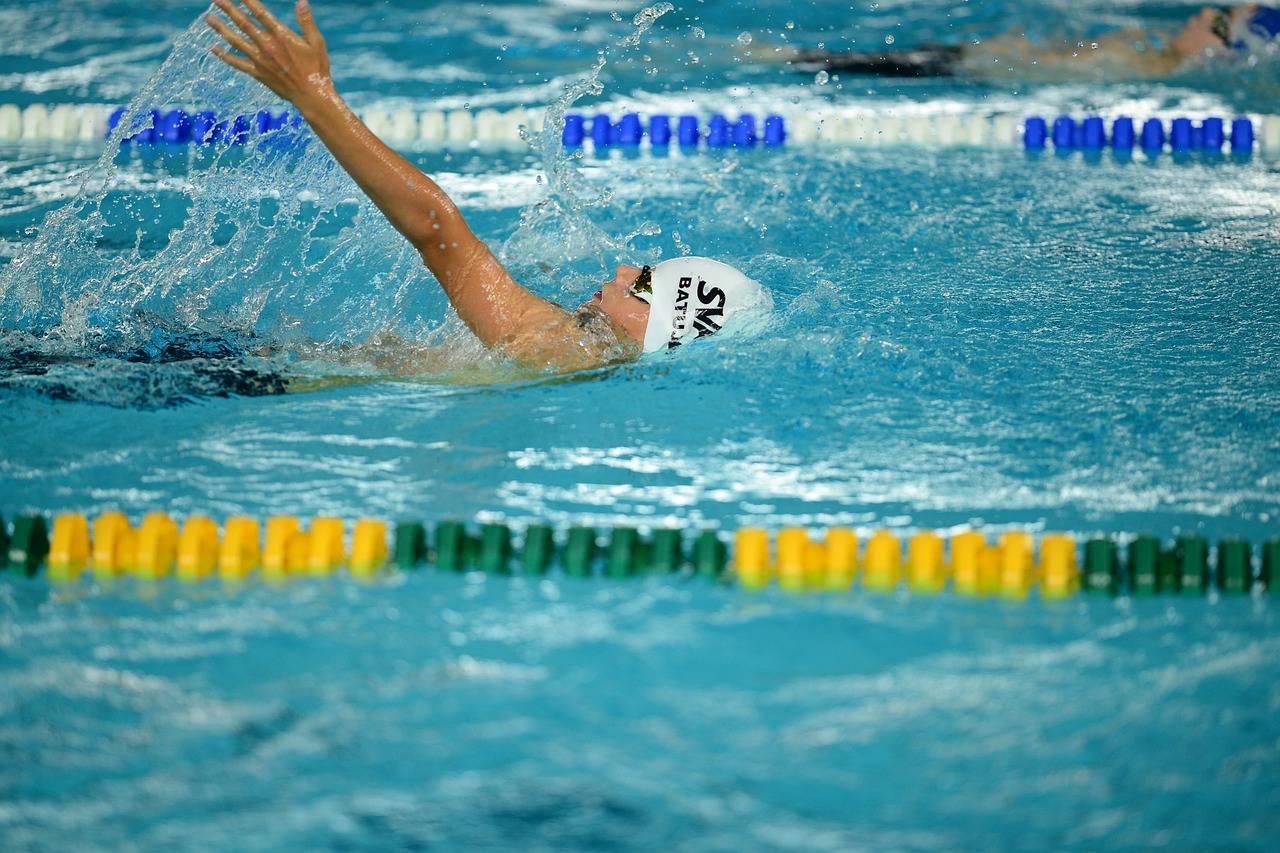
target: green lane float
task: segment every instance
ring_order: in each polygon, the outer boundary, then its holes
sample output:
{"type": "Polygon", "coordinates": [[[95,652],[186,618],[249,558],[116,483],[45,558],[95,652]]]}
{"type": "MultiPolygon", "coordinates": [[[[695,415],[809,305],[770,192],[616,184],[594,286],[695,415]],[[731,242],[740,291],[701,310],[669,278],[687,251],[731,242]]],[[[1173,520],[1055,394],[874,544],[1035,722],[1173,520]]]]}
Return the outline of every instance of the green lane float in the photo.
{"type": "Polygon", "coordinates": [[[463,523],[455,520],[443,521],[438,527],[436,534],[435,563],[441,571],[458,572],[466,570],[473,562],[472,558],[477,550],[474,544],[474,539],[467,532],[463,523]]]}
{"type": "Polygon", "coordinates": [[[1261,585],[1268,590],[1275,589],[1276,584],[1280,584],[1280,562],[1280,537],[1269,539],[1263,546],[1259,580],[1261,585]]]}
{"type": "Polygon", "coordinates": [[[1207,543],[1198,536],[1184,536],[1177,540],[1176,549],[1180,571],[1180,581],[1183,594],[1192,596],[1201,595],[1207,590],[1208,572],[1208,552],[1207,543]]]}
{"type": "Polygon", "coordinates": [[[639,533],[634,528],[626,527],[617,527],[612,530],[609,540],[606,563],[607,567],[606,572],[607,576],[614,578],[625,578],[636,574],[638,541],[639,533]]]}
{"type": "Polygon", "coordinates": [[[1248,592],[1253,580],[1253,575],[1249,545],[1239,538],[1226,539],[1219,545],[1217,565],[1217,587],[1225,594],[1243,594],[1248,592]]]}
{"type": "Polygon", "coordinates": [[[1112,540],[1103,538],[1094,538],[1085,544],[1084,573],[1084,588],[1091,593],[1105,593],[1114,595],[1120,591],[1120,576],[1118,555],[1116,543],[1112,540]]]}
{"type": "Polygon", "coordinates": [[[728,561],[727,547],[715,530],[705,530],[696,538],[693,550],[692,562],[694,570],[698,575],[709,578],[718,578],[728,561]]]}
{"type": "Polygon", "coordinates": [[[572,577],[588,577],[591,573],[591,568],[595,558],[597,548],[596,543],[596,531],[592,528],[577,526],[569,529],[564,550],[563,566],[566,574],[572,577]]]}
{"type": "Polygon", "coordinates": [[[553,530],[549,525],[531,525],[526,529],[524,543],[521,553],[521,569],[523,574],[530,575],[541,575],[547,572],[550,567],[554,554],[555,547],[553,530]]]}
{"type": "Polygon", "coordinates": [[[966,530],[947,537],[926,529],[904,538],[887,528],[863,532],[839,525],[817,531],[794,525],[774,531],[748,525],[728,536],[713,528],[687,532],[670,527],[645,530],[624,524],[605,530],[578,524],[561,531],[537,522],[520,529],[503,522],[470,523],[450,518],[431,525],[408,520],[392,526],[378,519],[271,517],[262,524],[256,517],[232,516],[219,525],[206,515],[192,514],[180,524],[163,512],[150,512],[134,524],[120,511],[106,511],[91,519],[76,513],[57,514],[50,525],[40,513],[20,514],[10,528],[0,515],[0,567],[31,577],[43,566],[54,583],[74,583],[87,576],[102,581],[128,576],[149,583],[173,577],[184,583],[201,583],[213,578],[232,583],[345,573],[358,577],[433,567],[441,572],[539,576],[555,571],[569,578],[599,577],[622,580],[639,576],[683,574],[732,583],[749,592],[775,586],[788,593],[838,593],[858,589],[871,593],[951,594],[964,597],[1064,599],[1078,594],[1203,597],[1212,591],[1229,597],[1274,592],[1280,565],[1280,536],[1270,537],[1257,552],[1241,537],[1224,537],[1215,546],[1202,536],[1187,534],[1165,541],[1153,535],[1096,536],[1083,541],[1065,534],[1004,530],[992,539],[981,530],[966,530]]]}
{"type": "Polygon", "coordinates": [[[649,548],[646,569],[648,573],[657,574],[667,574],[678,571],[684,565],[683,544],[679,531],[672,529],[658,529],[653,532],[649,548]]]}
{"type": "Polygon", "coordinates": [[[477,565],[480,571],[488,573],[510,574],[511,542],[509,528],[504,524],[490,523],[482,526],[480,538],[479,554],[477,565]]]}
{"type": "Polygon", "coordinates": [[[402,570],[415,569],[427,560],[428,554],[425,526],[419,522],[402,522],[395,528],[395,543],[392,564],[402,570]]]}
{"type": "Polygon", "coordinates": [[[18,570],[29,576],[35,575],[39,567],[44,561],[49,549],[49,541],[45,519],[40,515],[27,514],[18,517],[14,523],[12,533],[9,537],[6,550],[9,570],[18,570]]]}

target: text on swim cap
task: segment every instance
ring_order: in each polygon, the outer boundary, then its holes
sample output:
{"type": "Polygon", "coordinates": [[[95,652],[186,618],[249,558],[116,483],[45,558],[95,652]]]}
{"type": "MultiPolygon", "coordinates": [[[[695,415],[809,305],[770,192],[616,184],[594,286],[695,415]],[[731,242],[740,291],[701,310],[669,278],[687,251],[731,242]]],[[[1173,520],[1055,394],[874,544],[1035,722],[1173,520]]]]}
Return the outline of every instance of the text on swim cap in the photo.
{"type": "MultiPolygon", "coordinates": [[[[726,302],[726,294],[722,289],[708,286],[705,280],[699,279],[697,290],[699,306],[694,313],[694,327],[699,338],[719,331],[723,325],[724,309],[726,302]]],[[[668,344],[668,350],[680,346],[682,337],[687,325],[688,308],[692,277],[680,277],[675,305],[675,314],[673,332],[668,344]]]]}

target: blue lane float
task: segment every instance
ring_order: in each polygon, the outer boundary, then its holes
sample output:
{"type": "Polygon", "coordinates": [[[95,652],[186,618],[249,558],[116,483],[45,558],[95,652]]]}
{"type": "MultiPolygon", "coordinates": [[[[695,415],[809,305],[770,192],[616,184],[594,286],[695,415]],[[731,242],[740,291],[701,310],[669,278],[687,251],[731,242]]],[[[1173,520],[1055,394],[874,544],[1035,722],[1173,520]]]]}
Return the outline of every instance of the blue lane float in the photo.
{"type": "Polygon", "coordinates": [[[1088,149],[1100,149],[1106,146],[1106,135],[1103,120],[1099,117],[1089,117],[1084,120],[1082,127],[1082,140],[1081,147],[1088,149]]]}
{"type": "Polygon", "coordinates": [[[692,147],[697,145],[701,136],[698,117],[690,115],[683,115],[678,120],[678,142],[683,147],[692,147]]]}
{"type": "Polygon", "coordinates": [[[1045,149],[1048,132],[1046,120],[1042,117],[1032,116],[1026,120],[1024,127],[1023,141],[1026,148],[1031,150],[1045,149]]]}
{"type": "Polygon", "coordinates": [[[1146,120],[1143,124],[1140,139],[1141,147],[1146,151],[1157,151],[1163,149],[1165,137],[1163,125],[1158,119],[1151,118],[1146,120]]]}
{"type": "Polygon", "coordinates": [[[1118,150],[1131,150],[1135,147],[1136,137],[1135,126],[1132,117],[1121,117],[1116,119],[1112,126],[1112,146],[1118,150]]]}
{"type": "Polygon", "coordinates": [[[591,139],[595,146],[602,147],[612,144],[613,140],[612,123],[610,117],[605,114],[598,114],[592,119],[591,130],[591,139]]]}
{"type": "Polygon", "coordinates": [[[597,149],[612,146],[639,146],[646,138],[652,147],[667,147],[674,141],[682,148],[695,148],[705,144],[709,148],[746,148],[758,146],[775,147],[783,145],[787,138],[786,121],[781,115],[771,114],[764,119],[762,135],[758,116],[746,112],[733,120],[721,113],[713,113],[704,124],[697,115],[674,116],[675,129],[673,134],[673,117],[666,114],[656,114],[649,117],[646,131],[644,119],[637,113],[626,113],[616,123],[606,114],[597,114],[589,119],[584,115],[572,113],[565,116],[562,137],[563,145],[572,148],[580,147],[589,139],[597,149]]]}
{"type": "Polygon", "coordinates": [[[1198,123],[1187,117],[1174,117],[1167,126],[1159,118],[1149,118],[1142,122],[1140,131],[1135,134],[1135,120],[1130,117],[1119,117],[1113,121],[1109,137],[1103,118],[1095,116],[1087,117],[1080,122],[1069,116],[1055,117],[1051,126],[1043,116],[1027,117],[1023,127],[1023,146],[1029,150],[1045,149],[1050,142],[1057,151],[1100,150],[1109,146],[1117,150],[1130,150],[1137,146],[1150,153],[1168,149],[1178,153],[1203,152],[1221,152],[1225,146],[1234,154],[1246,154],[1254,149],[1255,137],[1253,121],[1245,116],[1231,119],[1229,135],[1226,121],[1220,117],[1208,117],[1198,123]]]}
{"type": "Polygon", "coordinates": [[[659,146],[666,146],[670,144],[672,137],[672,133],[670,117],[666,115],[655,115],[650,120],[650,136],[651,144],[659,146]]]}
{"type": "MultiPolygon", "coordinates": [[[[207,144],[222,142],[234,145],[243,144],[253,135],[261,136],[302,122],[287,111],[276,112],[261,110],[252,115],[238,115],[224,118],[209,110],[190,112],[180,109],[163,111],[152,110],[135,114],[129,126],[121,137],[122,142],[186,144],[207,144]]],[[[115,132],[128,114],[123,108],[118,108],[109,115],[107,122],[107,135],[115,132]]]]}
{"type": "Polygon", "coordinates": [[[565,115],[565,123],[562,141],[566,147],[576,148],[582,145],[586,137],[586,128],[585,117],[579,114],[565,115]]]}
{"type": "Polygon", "coordinates": [[[766,146],[778,146],[783,144],[786,139],[786,132],[784,119],[778,115],[771,115],[765,118],[764,127],[764,141],[766,146]]]}
{"type": "Polygon", "coordinates": [[[617,125],[615,137],[618,143],[624,145],[639,145],[643,137],[643,129],[641,123],[640,116],[634,113],[629,113],[622,116],[617,125]]]}
{"type": "Polygon", "coordinates": [[[709,147],[716,148],[725,147],[729,142],[729,124],[727,118],[721,114],[713,114],[709,120],[706,140],[709,147]]]}

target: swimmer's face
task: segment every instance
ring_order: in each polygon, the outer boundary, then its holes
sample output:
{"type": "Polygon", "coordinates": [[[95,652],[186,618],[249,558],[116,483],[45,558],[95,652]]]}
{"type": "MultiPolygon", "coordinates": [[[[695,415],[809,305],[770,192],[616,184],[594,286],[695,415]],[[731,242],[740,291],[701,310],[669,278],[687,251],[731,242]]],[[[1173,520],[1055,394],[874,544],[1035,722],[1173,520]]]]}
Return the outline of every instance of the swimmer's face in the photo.
{"type": "Polygon", "coordinates": [[[636,343],[643,343],[649,317],[649,305],[631,295],[629,290],[641,273],[642,269],[631,266],[622,265],[617,267],[613,279],[603,284],[601,289],[593,296],[591,301],[608,316],[615,331],[621,339],[625,337],[636,343]]]}
{"type": "Polygon", "coordinates": [[[1229,47],[1224,36],[1230,32],[1231,26],[1237,20],[1252,14],[1257,6],[1239,6],[1228,9],[1211,7],[1205,7],[1196,15],[1188,19],[1181,31],[1172,41],[1173,46],[1182,56],[1192,56],[1201,54],[1207,49],[1221,51],[1229,47]]]}

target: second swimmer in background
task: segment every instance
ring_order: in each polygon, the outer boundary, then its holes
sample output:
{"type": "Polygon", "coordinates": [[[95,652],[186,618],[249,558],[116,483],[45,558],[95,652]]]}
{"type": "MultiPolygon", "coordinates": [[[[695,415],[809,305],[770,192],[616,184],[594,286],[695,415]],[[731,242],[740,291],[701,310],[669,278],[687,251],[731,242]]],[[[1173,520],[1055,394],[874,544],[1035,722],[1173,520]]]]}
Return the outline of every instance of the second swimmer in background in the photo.
{"type": "Polygon", "coordinates": [[[1025,35],[1009,33],[971,45],[929,45],[907,50],[876,52],[849,52],[797,49],[781,56],[798,70],[810,73],[820,71],[900,77],[998,77],[1099,80],[1144,79],[1164,77],[1207,64],[1274,49],[1280,29],[1280,9],[1256,5],[1206,7],[1186,20],[1178,31],[1165,33],[1123,30],[1084,42],[1071,41],[1060,46],[1032,42],[1025,35]]]}

